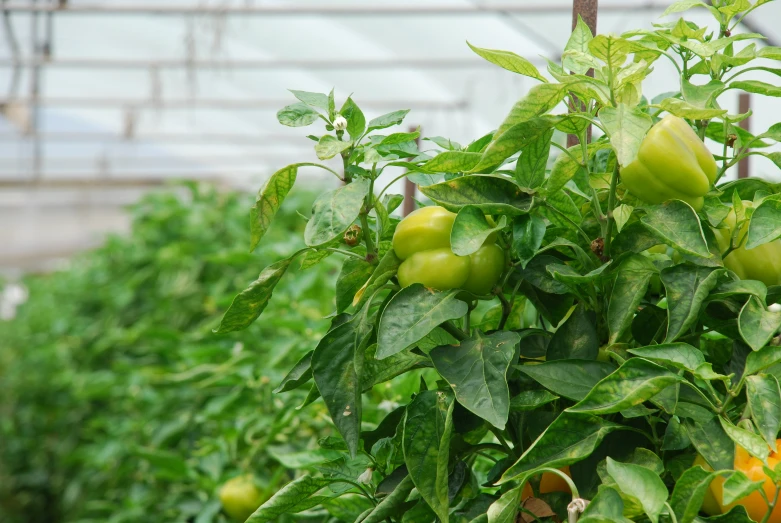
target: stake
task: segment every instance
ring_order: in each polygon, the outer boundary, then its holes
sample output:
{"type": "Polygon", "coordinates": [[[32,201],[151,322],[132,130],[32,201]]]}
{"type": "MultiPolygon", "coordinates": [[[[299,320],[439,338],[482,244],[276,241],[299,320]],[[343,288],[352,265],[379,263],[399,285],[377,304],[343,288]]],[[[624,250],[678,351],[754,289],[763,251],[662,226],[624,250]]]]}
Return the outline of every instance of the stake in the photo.
{"type": "MultiPolygon", "coordinates": [[[[404,198],[402,211],[402,215],[405,217],[415,210],[415,204],[414,199],[416,192],[416,187],[414,183],[407,178],[404,178],[404,198]]],[[[409,126],[409,132],[415,132],[418,128],[414,126],[409,126]]],[[[419,149],[420,146],[420,136],[415,141],[419,149]]]]}
{"type": "MultiPolygon", "coordinates": [[[[594,35],[596,35],[597,29],[597,20],[598,0],[573,0],[572,17],[572,29],[574,30],[577,25],[579,15],[582,18],[594,35]]],[[[578,144],[579,141],[576,135],[568,135],[567,140],[567,146],[568,148],[578,144]]],[[[591,139],[591,126],[588,126],[586,137],[588,143],[591,139]]],[[[586,74],[593,77],[595,72],[591,68],[586,74]]]]}

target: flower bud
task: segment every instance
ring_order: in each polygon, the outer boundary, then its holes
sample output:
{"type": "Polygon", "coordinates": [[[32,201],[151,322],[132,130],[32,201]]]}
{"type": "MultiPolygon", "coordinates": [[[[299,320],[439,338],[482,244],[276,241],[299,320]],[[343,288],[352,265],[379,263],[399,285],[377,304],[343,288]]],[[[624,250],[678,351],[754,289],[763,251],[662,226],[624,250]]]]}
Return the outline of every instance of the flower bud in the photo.
{"type": "Polygon", "coordinates": [[[357,479],[358,482],[364,484],[371,484],[373,469],[369,466],[357,479]]]}
{"type": "Polygon", "coordinates": [[[347,121],[343,116],[339,115],[337,115],[334,120],[333,122],[333,126],[336,131],[343,131],[346,129],[347,125],[347,121]]]}

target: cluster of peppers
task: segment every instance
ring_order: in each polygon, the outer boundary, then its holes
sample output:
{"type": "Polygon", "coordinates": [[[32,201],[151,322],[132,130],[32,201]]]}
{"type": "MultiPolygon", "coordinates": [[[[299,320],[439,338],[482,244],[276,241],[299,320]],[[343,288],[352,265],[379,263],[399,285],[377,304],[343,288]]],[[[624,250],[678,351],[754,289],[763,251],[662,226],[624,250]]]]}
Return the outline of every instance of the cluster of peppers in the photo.
{"type": "MultiPolygon", "coordinates": [[[[490,294],[498,282],[506,266],[504,250],[496,243],[495,235],[490,236],[478,251],[469,256],[457,256],[451,250],[451,233],[457,215],[441,207],[431,206],[418,209],[400,222],[393,237],[393,250],[402,261],[397,276],[402,288],[416,283],[439,290],[462,289],[478,297],[490,294]]],[[[710,192],[717,178],[718,169],[713,156],[688,123],[679,117],[668,115],[653,126],[643,140],[636,159],[620,171],[621,181],[629,192],[646,203],[659,204],[672,199],[685,201],[698,211],[703,207],[705,195],[710,192]]],[[[781,239],[749,250],[745,248],[748,220],[738,221],[735,211],[731,210],[718,229],[714,230],[720,249],[728,254],[723,260],[724,266],[742,279],[760,280],[767,285],[781,285],[781,239]]],[[[703,510],[710,514],[722,514],[737,504],[744,505],[752,518],[762,520],[768,507],[757,491],[727,507],[720,502],[723,478],[716,478],[710,487],[703,510]]],[[[737,446],[734,467],[746,473],[752,480],[764,480],[768,495],[775,495],[775,485],[765,474],[759,461],[737,446]]],[[[542,477],[541,492],[568,491],[566,483],[553,474],[547,473],[542,477]]],[[[781,504],[768,519],[772,523],[781,523],[781,504]]],[[[708,467],[701,456],[695,463],[708,467]]],[[[770,459],[777,461],[781,458],[774,453],[770,459]]],[[[745,207],[751,206],[751,202],[744,202],[745,207]]]]}

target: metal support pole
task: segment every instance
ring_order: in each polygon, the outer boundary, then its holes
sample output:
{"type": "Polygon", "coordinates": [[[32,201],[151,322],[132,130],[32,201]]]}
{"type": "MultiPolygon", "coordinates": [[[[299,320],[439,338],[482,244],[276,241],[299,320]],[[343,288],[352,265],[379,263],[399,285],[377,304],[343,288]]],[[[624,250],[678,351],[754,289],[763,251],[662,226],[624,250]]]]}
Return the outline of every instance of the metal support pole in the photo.
{"type": "MultiPolygon", "coordinates": [[[[740,115],[749,112],[751,107],[751,95],[748,93],[739,93],[739,107],[738,111],[740,115]]],[[[738,162],[738,178],[749,178],[750,157],[747,156],[738,162]]],[[[750,132],[750,121],[751,117],[750,116],[739,122],[739,126],[743,129],[750,132]]]]}
{"type": "MultiPolygon", "coordinates": [[[[595,36],[597,32],[597,22],[598,0],[573,0],[572,17],[572,29],[574,30],[577,24],[579,15],[583,20],[595,36]]],[[[577,136],[573,135],[568,135],[567,140],[567,146],[571,147],[579,143],[577,136]]],[[[591,140],[591,125],[587,129],[587,141],[591,140]]],[[[592,68],[586,74],[593,77],[594,73],[592,68]]],[[[575,98],[575,103],[579,103],[575,98]]]]}
{"type": "MultiPolygon", "coordinates": [[[[41,175],[42,157],[43,153],[42,148],[42,144],[38,137],[39,119],[40,75],[40,66],[33,66],[30,71],[30,78],[29,129],[32,134],[32,178],[37,181],[41,175]]],[[[31,22],[31,55],[40,60],[40,44],[38,36],[38,11],[33,11],[30,16],[31,22]]],[[[38,0],[31,0],[34,8],[38,0]]]]}
{"type": "MultiPolygon", "coordinates": [[[[405,217],[415,210],[415,203],[414,199],[416,192],[416,187],[414,183],[407,178],[404,178],[404,197],[402,211],[402,215],[405,217]]],[[[409,132],[415,132],[418,128],[410,125],[409,132]]],[[[421,139],[419,135],[416,141],[419,149],[421,139]]]]}

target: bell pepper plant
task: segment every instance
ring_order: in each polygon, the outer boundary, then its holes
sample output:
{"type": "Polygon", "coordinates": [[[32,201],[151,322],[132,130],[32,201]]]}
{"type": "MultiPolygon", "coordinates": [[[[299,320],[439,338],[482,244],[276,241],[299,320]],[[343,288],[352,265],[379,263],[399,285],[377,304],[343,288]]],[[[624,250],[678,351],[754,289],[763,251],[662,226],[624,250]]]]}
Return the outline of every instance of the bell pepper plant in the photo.
{"type": "Polygon", "coordinates": [[[265,312],[275,286],[298,259],[307,267],[329,257],[342,257],[329,332],[291,369],[281,389],[307,388],[302,417],[313,402],[325,404],[335,431],[321,445],[342,454],[340,470],[309,468],[253,512],[248,522],[276,521],[283,514],[327,512],[334,520],[364,522],[661,521],[667,523],[776,521],[781,472],[776,455],[781,416],[781,315],[776,304],[781,298],[781,185],[757,179],[725,181],[735,165],[749,155],[765,156],[780,166],[777,152],[766,152],[781,139],[777,124],[756,135],[737,126],[749,114],[735,114],[722,107],[728,90],[778,97],[778,87],[751,76],[776,71],[751,62],[781,60],[781,49],[765,45],[762,35],[738,31],[742,19],[766,2],[715,0],[709,3],[683,0],[669,6],[663,23],[625,33],[595,35],[579,20],[558,62],[550,61],[544,72],[516,53],[470,46],[479,56],[524,78],[529,87],[493,131],[465,145],[438,136],[419,141],[420,131],[392,131],[409,113],[403,109],[368,119],[351,96],[338,105],[335,94],[292,91],[298,102],[279,111],[278,120],[288,126],[324,125],[313,148],[321,163],[300,162],[277,170],[260,190],[250,213],[251,249],[260,243],[302,168],[322,168],[339,180],[335,188],[319,196],[308,217],[302,250],[269,266],[233,300],[216,332],[220,334],[244,329],[265,312]],[[666,93],[649,99],[641,88],[657,62],[671,64],[679,74],[666,93]],[[417,388],[387,407],[381,420],[364,416],[377,410],[371,395],[411,377],[417,388]],[[420,191],[418,209],[405,218],[397,214],[403,197],[392,193],[390,178],[412,180],[420,191]],[[713,23],[703,27],[683,18],[691,8],[711,14],[713,23]],[[360,226],[361,241],[344,244],[345,232],[360,226]],[[574,147],[564,145],[567,133],[578,138],[574,147]]]}

